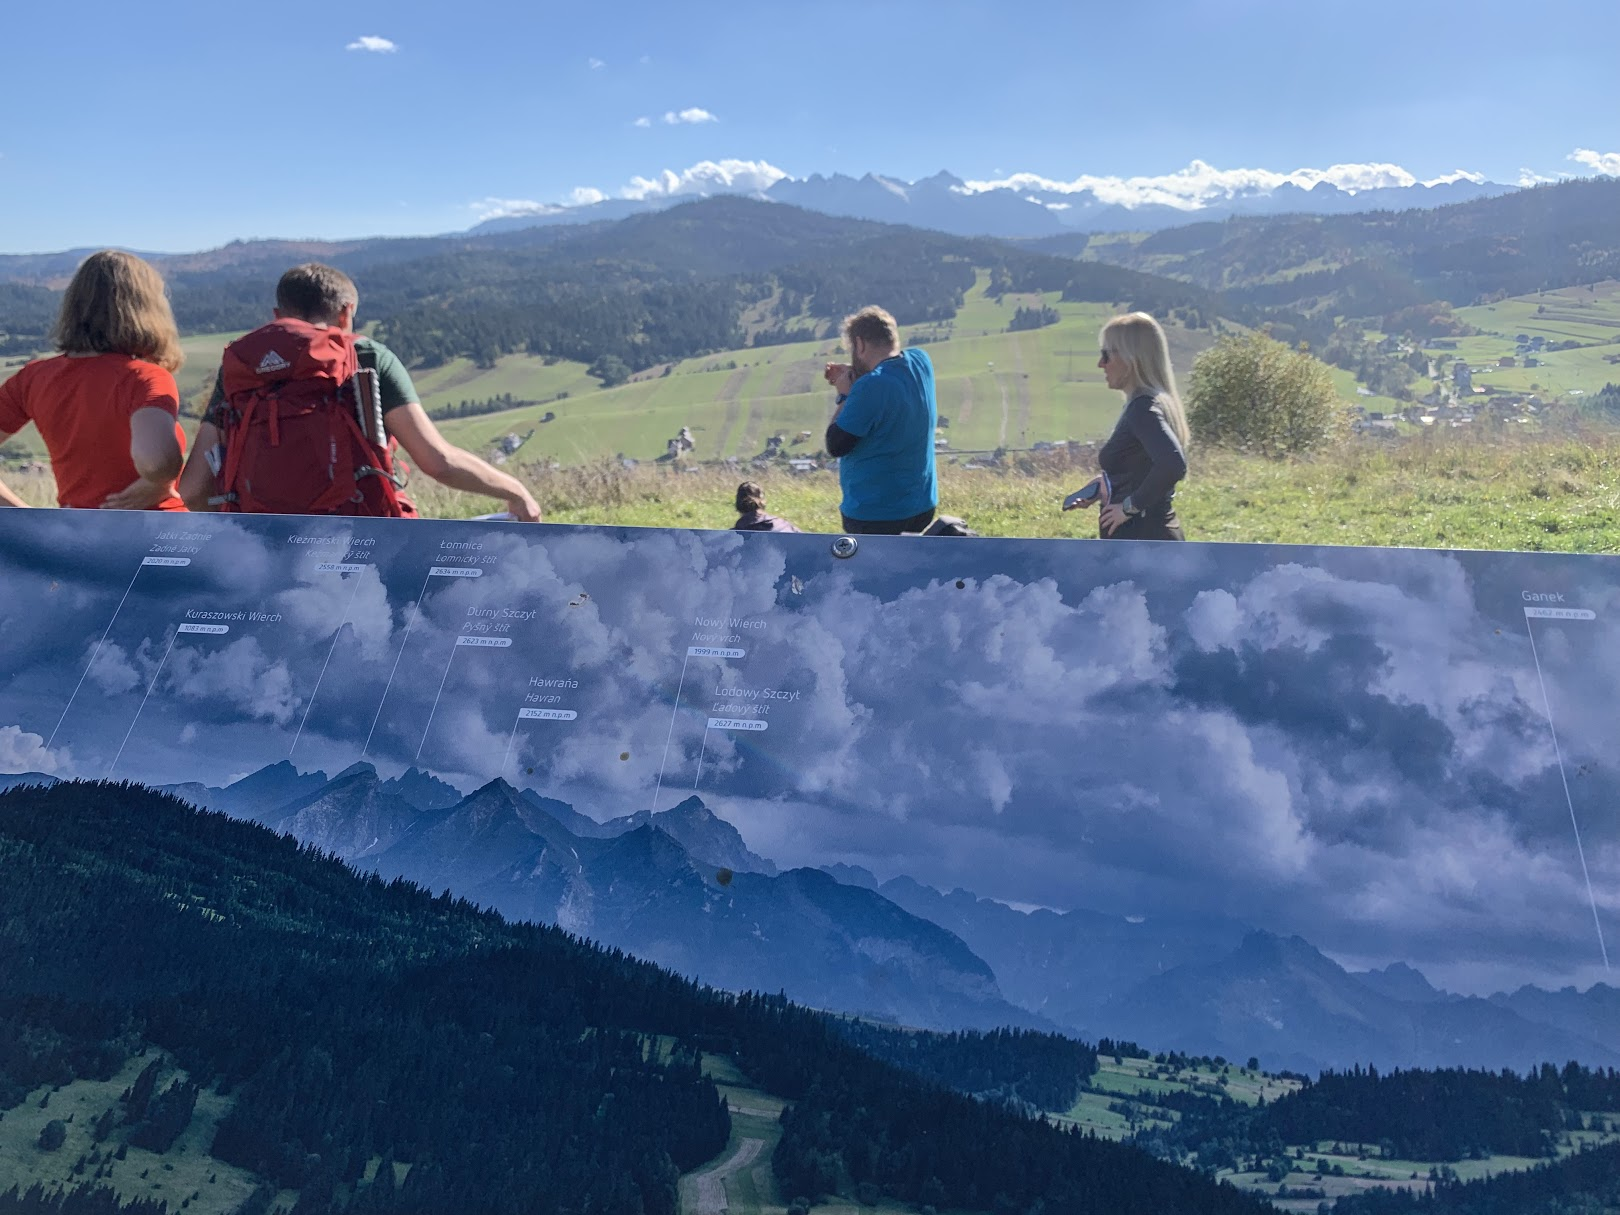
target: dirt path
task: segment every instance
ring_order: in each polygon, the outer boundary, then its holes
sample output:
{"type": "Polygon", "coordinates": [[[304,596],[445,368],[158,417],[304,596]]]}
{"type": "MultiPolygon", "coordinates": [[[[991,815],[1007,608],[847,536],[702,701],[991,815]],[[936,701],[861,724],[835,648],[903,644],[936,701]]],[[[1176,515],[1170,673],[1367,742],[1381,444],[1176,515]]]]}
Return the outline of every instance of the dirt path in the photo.
{"type": "Polygon", "coordinates": [[[811,392],[815,390],[821,365],[812,360],[788,362],[783,372],[778,391],[779,395],[797,395],[811,392]]]}
{"type": "Polygon", "coordinates": [[[740,367],[732,371],[718,392],[716,400],[726,405],[726,412],[712,452],[713,457],[725,456],[728,441],[741,415],[741,409],[739,401],[740,392],[752,369],[747,367],[740,367]]]}
{"type": "Polygon", "coordinates": [[[682,1215],[721,1215],[728,1210],[729,1204],[724,1184],[728,1178],[750,1167],[764,1149],[765,1141],[756,1137],[742,1140],[730,1156],[713,1166],[682,1179],[682,1215]]]}
{"type": "Polygon", "coordinates": [[[775,1121],[780,1117],[780,1111],[766,1108],[742,1106],[731,1101],[728,1105],[729,1110],[733,1113],[760,1117],[775,1121]]]}
{"type": "Polygon", "coordinates": [[[1010,342],[1018,406],[1017,423],[1018,446],[1028,446],[1031,408],[1031,394],[1022,349],[1017,336],[1011,336],[1010,342]]]}
{"type": "Polygon", "coordinates": [[[1005,448],[1007,444],[1007,435],[1009,423],[1009,405],[1007,388],[1002,373],[998,372],[993,375],[1000,397],[1001,418],[999,434],[998,447],[1005,448]]]}
{"type": "Polygon", "coordinates": [[[750,402],[738,445],[737,454],[746,460],[762,451],[764,440],[761,433],[762,420],[759,397],[750,402]]]}

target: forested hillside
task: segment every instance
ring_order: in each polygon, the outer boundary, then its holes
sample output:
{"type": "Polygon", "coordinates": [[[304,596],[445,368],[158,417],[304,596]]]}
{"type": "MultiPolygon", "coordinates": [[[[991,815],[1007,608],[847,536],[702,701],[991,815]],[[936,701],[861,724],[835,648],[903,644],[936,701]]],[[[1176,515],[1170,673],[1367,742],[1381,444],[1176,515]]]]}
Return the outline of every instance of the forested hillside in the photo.
{"type": "MultiPolygon", "coordinates": [[[[1456,308],[1516,295],[1620,277],[1620,179],[1602,178],[1559,183],[1434,209],[1324,216],[1283,216],[1198,223],[1151,234],[1134,241],[1089,242],[1081,255],[1187,280],[1228,294],[1234,305],[1270,310],[1285,324],[1296,314],[1306,330],[1330,328],[1335,318],[1381,319],[1412,307],[1437,302],[1456,308]]],[[[1079,255],[1073,237],[1030,242],[1031,249],[1079,255]]]]}
{"type": "MultiPolygon", "coordinates": [[[[608,224],[529,229],[488,235],[305,245],[288,242],[243,243],[207,253],[154,259],[169,282],[177,321],[187,333],[248,329],[268,319],[276,276],[293,262],[320,257],[352,274],[361,289],[360,317],[411,365],[426,368],[463,356],[485,367],[504,354],[520,352],[596,365],[615,359],[628,370],[754,344],[825,336],[845,314],[869,303],[881,302],[905,325],[953,318],[980,271],[989,272],[998,291],[1061,291],[1068,300],[1114,303],[1182,314],[1192,324],[1207,324],[1222,307],[1206,289],[1124,269],[1014,249],[1008,245],[825,215],[743,198],[722,196],[608,224]]],[[[55,298],[40,282],[61,285],[61,265],[32,259],[0,259],[0,280],[17,284],[0,297],[0,330],[19,353],[40,348],[55,298]]]]}
{"type": "MultiPolygon", "coordinates": [[[[673,1215],[676,1175],[714,1156],[727,1141],[727,1108],[698,1066],[698,1051],[727,1054],[763,1088],[792,1102],[772,1165],[784,1191],[813,1198],[868,1187],[903,1201],[972,1210],[1156,1213],[1264,1211],[1258,1200],[1124,1145],[1093,1139],[917,1079],[851,1046],[831,1020],[772,997],[723,995],[547,928],[509,924],[462,901],[356,873],[287,837],[134,786],[67,783],[0,793],[0,974],[0,1081],[13,1104],[20,1092],[113,1073],[139,1048],[166,1051],[196,1086],[235,1100],[212,1145],[213,1156],[299,1193],[297,1211],[575,1211],[673,1215]],[[407,1168],[398,1185],[379,1159],[407,1168]]],[[[167,1133],[190,1117],[185,1086],[165,1103],[150,1101],[134,1120],[167,1133]]],[[[108,1128],[129,1121],[134,1092],[109,1114],[108,1128]]],[[[118,1183],[119,1161],[100,1167],[94,1186],[118,1183]]]]}

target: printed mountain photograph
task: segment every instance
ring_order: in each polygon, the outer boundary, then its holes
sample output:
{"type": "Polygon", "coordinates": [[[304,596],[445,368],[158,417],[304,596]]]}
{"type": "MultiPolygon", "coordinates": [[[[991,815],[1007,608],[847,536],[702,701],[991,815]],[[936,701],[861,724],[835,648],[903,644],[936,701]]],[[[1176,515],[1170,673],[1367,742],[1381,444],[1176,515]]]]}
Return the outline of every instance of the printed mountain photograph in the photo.
{"type": "Polygon", "coordinates": [[[869,538],[846,560],[823,537],[251,516],[199,518],[14,511],[0,521],[0,843],[8,856],[0,1161],[26,1210],[176,1210],[189,1199],[221,1210],[694,1210],[724,1174],[752,1176],[765,1201],[898,1202],[947,1209],[1244,1210],[1266,1198],[1379,1211],[1508,1183],[1551,1186],[1620,1152],[1620,995],[1609,972],[1620,865],[1610,704],[1620,580],[1607,560],[1559,555],[1239,546],[1110,546],[869,538]],[[84,1182],[142,1180],[83,1207],[35,1179],[48,1141],[84,1182]]]}

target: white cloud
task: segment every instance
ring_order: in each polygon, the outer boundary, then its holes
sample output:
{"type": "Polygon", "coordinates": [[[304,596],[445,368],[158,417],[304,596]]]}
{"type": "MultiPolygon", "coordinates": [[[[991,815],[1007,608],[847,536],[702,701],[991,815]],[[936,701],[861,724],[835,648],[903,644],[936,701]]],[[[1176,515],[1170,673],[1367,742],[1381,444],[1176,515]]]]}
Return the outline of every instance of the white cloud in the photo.
{"type": "Polygon", "coordinates": [[[376,53],[395,53],[398,49],[397,45],[389,39],[373,35],[366,35],[358,38],[354,41],[346,45],[346,49],[352,51],[362,51],[376,53]]]}
{"type": "Polygon", "coordinates": [[[1620,152],[1600,153],[1587,149],[1577,149],[1569,155],[1568,159],[1585,167],[1597,174],[1608,176],[1620,176],[1620,152]]]}
{"type": "Polygon", "coordinates": [[[1531,169],[1521,167],[1517,181],[1520,187],[1528,188],[1536,185],[1553,183],[1568,179],[1572,174],[1563,172],[1547,175],[1539,173],[1531,169]]]}
{"type": "Polygon", "coordinates": [[[747,161],[727,159],[720,161],[703,161],[679,173],[667,169],[653,178],[635,177],[620,193],[620,197],[636,200],[687,195],[700,196],[716,193],[760,193],[790,175],[765,161],[747,161]]]}
{"type": "Polygon", "coordinates": [[[605,61],[594,57],[588,59],[588,65],[591,70],[600,70],[606,66],[605,61]]]}
{"type": "Polygon", "coordinates": [[[574,206],[587,206],[596,204],[607,200],[609,196],[602,191],[591,187],[577,187],[569,193],[569,205],[574,206]]]}
{"type": "Polygon", "coordinates": [[[0,726],[0,772],[9,773],[37,772],[60,776],[72,776],[72,760],[70,752],[65,748],[48,749],[41,735],[24,731],[17,725],[0,726]]]}
{"type": "Polygon", "coordinates": [[[490,197],[470,204],[479,220],[484,220],[509,216],[555,214],[565,210],[563,206],[522,199],[507,199],[490,197]]]}
{"type": "Polygon", "coordinates": [[[1100,202],[1128,207],[1159,205],[1194,211],[1211,202],[1273,191],[1287,183],[1306,190],[1323,181],[1351,194],[1374,189],[1440,185],[1459,181],[1484,182],[1484,175],[1462,169],[1423,181],[1400,166],[1388,163],[1338,164],[1325,169],[1301,168],[1286,173],[1262,169],[1220,169],[1196,159],[1185,168],[1169,174],[1130,177],[1083,175],[1065,182],[1030,173],[1017,173],[998,179],[966,182],[958,191],[969,194],[1001,189],[1061,194],[1093,193],[1100,202]]]}
{"type": "Polygon", "coordinates": [[[703,109],[694,107],[682,110],[678,112],[672,111],[666,112],[661,120],[667,125],[700,124],[718,122],[717,116],[703,109]]]}
{"type": "Polygon", "coordinates": [[[646,129],[651,127],[652,123],[650,118],[646,116],[641,116],[634,120],[633,125],[638,128],[646,129]]]}

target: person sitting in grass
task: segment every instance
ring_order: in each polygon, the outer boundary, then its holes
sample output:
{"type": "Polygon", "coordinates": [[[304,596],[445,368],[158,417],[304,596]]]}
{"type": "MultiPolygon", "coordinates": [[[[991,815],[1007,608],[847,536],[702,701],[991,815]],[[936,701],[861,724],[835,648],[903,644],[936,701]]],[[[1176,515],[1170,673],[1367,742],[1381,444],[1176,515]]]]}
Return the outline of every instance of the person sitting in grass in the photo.
{"type": "Polygon", "coordinates": [[[741,483],[736,491],[735,506],[740,516],[731,530],[799,533],[801,529],[782,518],[768,514],[765,510],[765,496],[762,487],[752,482],[741,483]]]}

